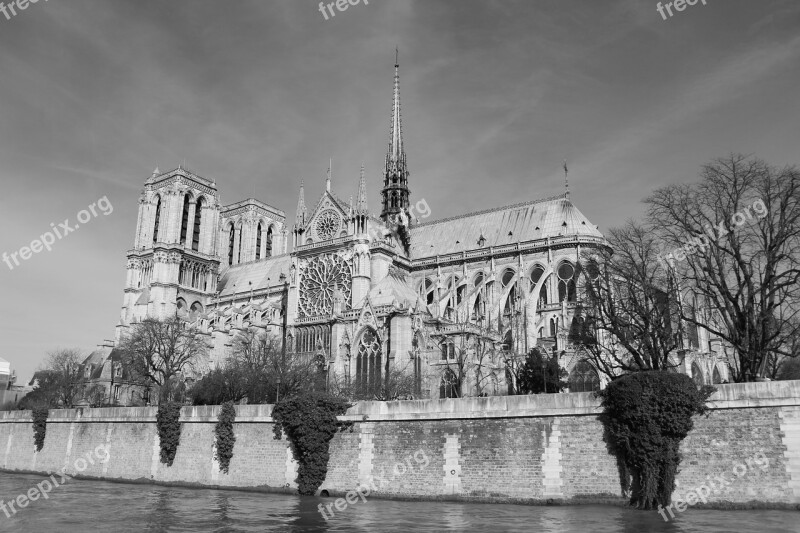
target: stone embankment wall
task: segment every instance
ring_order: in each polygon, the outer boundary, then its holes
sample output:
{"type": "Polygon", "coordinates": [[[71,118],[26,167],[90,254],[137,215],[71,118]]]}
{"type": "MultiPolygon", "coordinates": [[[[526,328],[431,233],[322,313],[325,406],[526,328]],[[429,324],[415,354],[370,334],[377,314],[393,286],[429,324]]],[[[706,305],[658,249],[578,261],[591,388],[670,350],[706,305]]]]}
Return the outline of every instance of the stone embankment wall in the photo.
{"type": "MultiPolygon", "coordinates": [[[[328,476],[322,487],[334,496],[368,483],[372,496],[429,499],[469,499],[504,502],[622,502],[618,467],[604,444],[599,402],[591,393],[549,395],[393,402],[367,402],[354,405],[342,419],[354,422],[352,428],[337,435],[332,442],[328,476]]],[[[182,434],[173,467],[160,464],[155,408],[119,408],[51,411],[43,450],[34,452],[31,412],[0,413],[0,470],[39,473],[66,470],[67,475],[90,478],[281,491],[294,490],[297,466],[287,439],[274,440],[270,406],[237,406],[234,454],[228,474],[221,473],[214,457],[214,429],[219,407],[186,407],[181,412],[182,434]],[[94,450],[100,445],[107,446],[109,461],[100,462],[94,450]],[[95,461],[77,461],[92,456],[95,461]]],[[[682,445],[683,459],[676,492],[678,496],[724,474],[726,480],[707,497],[712,505],[788,505],[800,503],[800,381],[719,386],[710,403],[710,415],[696,418],[695,428],[682,445]]]]}

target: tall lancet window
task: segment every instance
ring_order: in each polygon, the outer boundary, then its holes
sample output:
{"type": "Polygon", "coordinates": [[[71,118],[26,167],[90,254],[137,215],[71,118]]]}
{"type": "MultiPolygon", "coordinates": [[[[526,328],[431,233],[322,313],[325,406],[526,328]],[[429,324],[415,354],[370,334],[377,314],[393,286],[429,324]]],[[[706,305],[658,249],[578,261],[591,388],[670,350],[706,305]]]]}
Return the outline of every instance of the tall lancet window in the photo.
{"type": "Polygon", "coordinates": [[[183,209],[181,227],[180,240],[180,244],[185,245],[186,241],[189,219],[189,214],[190,198],[188,194],[184,198],[183,205],[183,209]]]}
{"type": "Polygon", "coordinates": [[[159,233],[161,204],[160,197],[157,197],[155,217],[153,232],[153,243],[158,242],[159,233]]]}
{"type": "Polygon", "coordinates": [[[272,257],[273,235],[273,230],[271,226],[267,231],[266,242],[265,257],[272,257]]]}
{"type": "Polygon", "coordinates": [[[194,220],[192,238],[192,250],[199,251],[200,233],[202,217],[203,200],[202,196],[197,200],[194,220]]]}
{"type": "Polygon", "coordinates": [[[229,235],[228,252],[228,264],[229,266],[233,265],[234,253],[235,229],[233,224],[231,224],[230,229],[229,235]]]}
{"type": "Polygon", "coordinates": [[[262,224],[260,221],[257,227],[256,242],[256,257],[255,255],[256,260],[261,259],[261,252],[262,230],[262,224]]]}
{"type": "Polygon", "coordinates": [[[368,329],[364,333],[361,338],[359,345],[356,366],[357,386],[362,394],[371,394],[377,391],[381,384],[381,344],[379,339],[374,331],[368,329]]]}
{"type": "Polygon", "coordinates": [[[242,246],[242,234],[243,226],[240,226],[237,233],[238,233],[238,241],[237,260],[236,258],[237,264],[238,264],[242,262],[241,256],[242,246]]]}

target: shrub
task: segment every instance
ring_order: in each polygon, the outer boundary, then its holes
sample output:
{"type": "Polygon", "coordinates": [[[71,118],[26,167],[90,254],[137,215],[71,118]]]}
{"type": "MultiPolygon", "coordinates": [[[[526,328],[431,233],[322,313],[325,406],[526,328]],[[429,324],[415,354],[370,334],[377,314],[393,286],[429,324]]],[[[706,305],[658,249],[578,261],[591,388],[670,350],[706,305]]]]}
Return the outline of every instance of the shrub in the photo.
{"type": "Polygon", "coordinates": [[[160,461],[168,466],[172,466],[180,440],[181,426],[179,421],[181,405],[173,402],[164,402],[159,405],[157,416],[157,427],[159,436],[160,448],[160,461]]]}
{"type": "Polygon", "coordinates": [[[230,461],[233,456],[233,449],[236,440],[233,429],[233,424],[235,420],[235,408],[233,402],[229,401],[222,404],[215,429],[216,439],[216,457],[220,464],[220,470],[228,475],[230,461]]]}
{"type": "Polygon", "coordinates": [[[282,400],[274,406],[272,416],[275,421],[275,439],[281,439],[281,429],[285,432],[293,446],[295,457],[299,464],[297,481],[299,486],[298,490],[301,495],[314,495],[326,478],[329,458],[329,443],[337,431],[352,424],[339,424],[337,416],[345,413],[350,406],[345,400],[322,394],[312,393],[307,395],[290,397],[282,400]]]}
{"type": "Polygon", "coordinates": [[[36,407],[32,409],[34,437],[35,446],[37,452],[43,449],[46,433],[46,427],[49,411],[47,407],[36,407]]]}
{"type": "Polygon", "coordinates": [[[693,428],[692,415],[706,413],[706,400],[715,390],[712,386],[698,390],[691,378],[683,374],[660,371],[649,371],[627,375],[612,381],[606,389],[599,392],[604,410],[603,420],[606,427],[606,439],[612,453],[616,455],[623,468],[623,489],[632,491],[630,504],[642,509],[652,509],[659,504],[666,506],[670,504],[671,495],[675,488],[675,478],[680,463],[679,444],[693,428]],[[632,486],[627,486],[630,476],[633,482],[632,486]]]}

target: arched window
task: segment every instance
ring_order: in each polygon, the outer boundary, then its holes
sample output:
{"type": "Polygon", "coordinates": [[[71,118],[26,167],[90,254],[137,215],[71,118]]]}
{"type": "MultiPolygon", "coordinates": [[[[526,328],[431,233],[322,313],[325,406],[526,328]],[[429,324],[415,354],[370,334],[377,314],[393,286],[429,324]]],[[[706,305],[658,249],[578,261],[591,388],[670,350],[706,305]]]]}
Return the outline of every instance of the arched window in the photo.
{"type": "Polygon", "coordinates": [[[356,372],[357,386],[362,393],[370,394],[374,394],[381,385],[381,343],[376,333],[372,329],[367,329],[363,334],[359,342],[357,359],[356,364],[356,372]]]}
{"type": "Polygon", "coordinates": [[[160,197],[157,197],[156,206],[155,218],[153,230],[153,243],[158,242],[159,236],[159,232],[161,209],[161,202],[160,197]]]}
{"type": "MultiPolygon", "coordinates": [[[[531,291],[535,290],[536,285],[541,279],[545,271],[544,267],[540,265],[537,265],[532,269],[530,278],[531,280],[531,291]]],[[[537,307],[541,309],[548,303],[548,299],[547,282],[543,283],[537,298],[537,307]]]]}
{"type": "Polygon", "coordinates": [[[482,294],[479,292],[476,297],[475,302],[473,306],[472,317],[473,321],[481,321],[484,317],[485,310],[485,306],[482,294]]]}
{"type": "Polygon", "coordinates": [[[510,286],[506,299],[504,307],[503,316],[507,317],[511,317],[516,309],[518,298],[516,281],[514,281],[516,273],[510,269],[506,269],[503,273],[501,279],[502,288],[506,288],[510,286]]]}
{"type": "Polygon", "coordinates": [[[203,199],[201,196],[197,201],[196,205],[192,238],[192,250],[197,251],[199,250],[200,234],[202,217],[203,199]]]}
{"type": "Polygon", "coordinates": [[[692,378],[695,383],[698,387],[702,387],[704,384],[704,376],[702,371],[697,362],[693,362],[691,367],[692,373],[692,378]]]}
{"type": "Polygon", "coordinates": [[[557,335],[557,331],[558,327],[557,318],[551,318],[550,321],[550,337],[556,337],[557,335]]]}
{"type": "Polygon", "coordinates": [[[715,366],[713,373],[713,384],[721,384],[722,382],[722,378],[719,369],[715,366]]]}
{"type": "Polygon", "coordinates": [[[229,232],[228,255],[228,264],[229,266],[233,265],[234,253],[235,231],[234,225],[231,223],[229,232]]]}
{"type": "Polygon", "coordinates": [[[183,209],[181,226],[180,239],[180,244],[185,245],[186,241],[189,220],[190,198],[189,194],[185,194],[183,201],[183,209]]]}
{"type": "Polygon", "coordinates": [[[261,259],[261,251],[262,229],[262,224],[260,221],[257,227],[256,244],[256,253],[255,260],[261,259]]]}
{"type": "Polygon", "coordinates": [[[514,380],[513,375],[510,370],[506,367],[505,372],[506,383],[507,389],[507,393],[509,396],[514,395],[515,391],[514,380]]]}
{"type": "Polygon", "coordinates": [[[597,373],[590,363],[585,361],[579,361],[573,369],[569,376],[569,388],[570,392],[590,392],[600,390],[600,381],[597,373]]]}
{"type": "Polygon", "coordinates": [[[512,352],[514,349],[513,334],[510,328],[505,334],[503,338],[503,349],[506,351],[512,352]]]}
{"type": "Polygon", "coordinates": [[[420,294],[428,306],[434,303],[435,295],[435,285],[432,280],[426,278],[421,284],[419,290],[420,294]]]}
{"type": "Polygon", "coordinates": [[[575,268],[571,263],[564,261],[559,267],[557,273],[559,280],[558,287],[559,299],[559,303],[564,301],[575,302],[576,300],[575,268]]]}
{"type": "Polygon", "coordinates": [[[448,368],[443,373],[440,385],[440,398],[456,398],[460,397],[457,377],[455,373],[452,369],[448,368]]]}
{"type": "Polygon", "coordinates": [[[190,310],[190,319],[193,320],[197,319],[203,312],[203,308],[202,304],[198,302],[194,302],[191,307],[190,310]]]}
{"type": "Polygon", "coordinates": [[[447,361],[453,361],[456,359],[455,344],[451,341],[444,341],[441,345],[441,359],[447,361]]]}
{"type": "Polygon", "coordinates": [[[272,247],[273,249],[273,229],[271,225],[267,231],[265,251],[265,258],[271,257],[273,252],[272,247]]]}
{"type": "Polygon", "coordinates": [[[242,234],[243,226],[240,225],[237,232],[238,236],[238,244],[237,257],[236,261],[238,265],[242,262],[241,258],[242,242],[242,234]]]}
{"type": "Polygon", "coordinates": [[[456,320],[456,312],[459,308],[466,292],[466,285],[460,285],[460,280],[457,276],[453,275],[448,278],[447,287],[445,311],[445,318],[452,320],[456,320]]]}

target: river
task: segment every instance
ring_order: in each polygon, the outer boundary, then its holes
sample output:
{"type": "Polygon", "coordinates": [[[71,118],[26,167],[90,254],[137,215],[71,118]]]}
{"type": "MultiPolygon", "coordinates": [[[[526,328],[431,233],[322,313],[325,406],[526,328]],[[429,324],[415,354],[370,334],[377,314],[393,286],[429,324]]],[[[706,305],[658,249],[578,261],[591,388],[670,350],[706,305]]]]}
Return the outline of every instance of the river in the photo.
{"type": "Polygon", "coordinates": [[[336,501],[330,498],[309,498],[286,495],[222,490],[182,488],[76,480],[70,480],[52,490],[48,495],[11,512],[7,502],[27,492],[45,479],[41,476],[0,473],[0,496],[10,517],[0,508],[0,531],[17,532],[252,532],[438,532],[442,531],[487,532],[491,531],[559,533],[617,532],[634,533],[654,532],[687,533],[757,532],[761,533],[800,532],[800,514],[796,511],[717,511],[690,509],[667,523],[657,512],[645,512],[611,506],[537,506],[380,500],[372,498],[352,504],[326,519],[319,512],[318,505],[336,501]]]}

